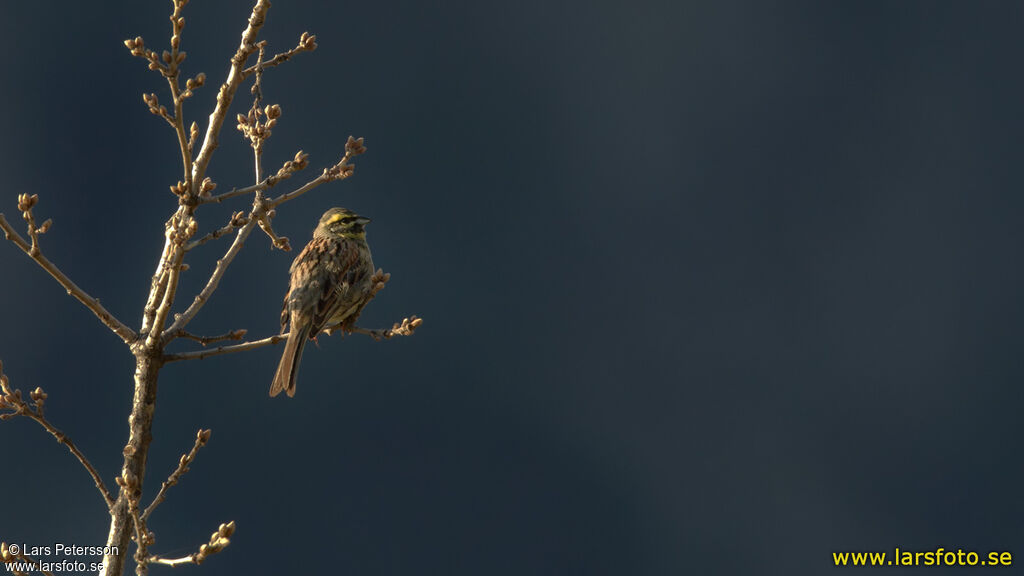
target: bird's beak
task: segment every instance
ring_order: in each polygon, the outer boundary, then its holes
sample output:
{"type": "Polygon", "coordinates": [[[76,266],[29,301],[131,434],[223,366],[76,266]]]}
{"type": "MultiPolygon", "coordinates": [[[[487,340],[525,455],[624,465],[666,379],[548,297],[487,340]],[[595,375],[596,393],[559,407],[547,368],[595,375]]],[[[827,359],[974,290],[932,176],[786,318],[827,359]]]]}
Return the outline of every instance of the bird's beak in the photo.
{"type": "Polygon", "coordinates": [[[358,216],[355,222],[360,225],[365,225],[371,222],[371,219],[363,216],[358,216]]]}

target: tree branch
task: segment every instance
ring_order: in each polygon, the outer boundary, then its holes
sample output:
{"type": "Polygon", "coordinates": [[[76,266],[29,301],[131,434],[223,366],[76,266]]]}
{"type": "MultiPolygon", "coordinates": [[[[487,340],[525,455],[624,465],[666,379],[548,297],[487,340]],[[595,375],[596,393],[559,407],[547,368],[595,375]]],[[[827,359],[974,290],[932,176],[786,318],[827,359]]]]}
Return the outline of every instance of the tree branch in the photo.
{"type": "MultiPolygon", "coordinates": [[[[162,341],[163,329],[175,298],[185,253],[185,244],[196,230],[195,220],[188,216],[183,216],[188,219],[189,225],[173,224],[167,232],[170,242],[170,254],[168,258],[167,277],[162,300],[156,311],[151,329],[146,336],[146,346],[152,348],[162,341]]],[[[176,216],[181,216],[184,209],[180,208],[176,216]]]]}
{"type": "Polygon", "coordinates": [[[228,224],[221,228],[213,231],[196,240],[185,245],[185,250],[189,251],[211,240],[217,239],[245,225],[248,221],[248,216],[242,212],[235,212],[232,216],[228,224]]]}
{"type": "Polygon", "coordinates": [[[224,201],[235,197],[268,189],[273,185],[271,182],[272,178],[268,178],[257,184],[241,188],[235,188],[228,192],[216,195],[204,197],[200,201],[201,204],[210,203],[220,203],[224,201]]]}
{"type": "MultiPolygon", "coordinates": [[[[263,96],[262,89],[263,60],[266,42],[261,40],[258,44],[258,54],[255,66],[255,78],[251,91],[253,95],[253,104],[247,115],[239,114],[237,128],[249,141],[254,154],[255,182],[261,183],[263,170],[262,155],[265,143],[272,134],[272,129],[277,123],[281,115],[280,105],[271,105],[261,108],[263,96]]],[[[271,220],[275,215],[273,208],[254,212],[258,224],[271,240],[274,247],[286,251],[291,249],[288,239],[277,235],[272,227],[271,220]]],[[[257,190],[254,202],[255,206],[262,206],[265,200],[263,190],[257,190]]]]}
{"type": "Polygon", "coordinates": [[[211,113],[205,137],[200,151],[192,165],[192,173],[193,181],[201,181],[205,175],[207,167],[218,144],[219,134],[231,103],[238,88],[244,77],[244,64],[256,49],[255,39],[264,23],[270,4],[268,0],[257,0],[250,16],[248,25],[242,34],[240,45],[231,60],[231,66],[226,80],[219,90],[215,110],[211,113]]]}
{"type": "Polygon", "coordinates": [[[190,333],[182,329],[175,337],[186,338],[198,342],[203,346],[207,346],[209,344],[227,340],[242,340],[248,331],[244,329],[239,329],[221,335],[209,337],[199,336],[190,333]]]}
{"type": "MultiPolygon", "coordinates": [[[[289,334],[288,332],[258,340],[232,345],[222,346],[215,348],[163,355],[163,363],[167,363],[186,360],[204,359],[209,357],[246,351],[277,344],[286,340],[289,334]]],[[[390,329],[366,329],[355,326],[343,328],[345,332],[368,335],[378,341],[389,339],[396,336],[411,336],[419,326],[423,323],[422,319],[414,315],[405,319],[400,323],[395,323],[390,329]]],[[[324,329],[324,332],[331,333],[342,328],[338,324],[324,329]]]]}
{"type": "MultiPolygon", "coordinates": [[[[390,329],[364,329],[354,325],[355,317],[342,324],[336,324],[326,327],[322,330],[330,335],[337,331],[367,335],[378,341],[389,339],[396,336],[411,336],[424,321],[420,318],[414,315],[394,324],[390,329]]],[[[164,355],[161,360],[165,363],[186,360],[203,359],[208,357],[245,351],[276,344],[287,339],[289,333],[282,333],[264,339],[232,345],[222,346],[216,348],[164,355]]],[[[375,297],[385,286],[390,279],[390,274],[378,269],[371,278],[373,285],[366,297],[367,303],[375,297]]]]}
{"type": "Polygon", "coordinates": [[[291,59],[294,56],[302,52],[315,50],[317,47],[315,35],[311,35],[307,32],[303,32],[297,46],[286,52],[277,54],[267,61],[246,68],[243,74],[243,79],[258,71],[261,68],[267,68],[276,66],[291,59]]]}
{"type": "MultiPolygon", "coordinates": [[[[216,289],[227,268],[240,250],[246,239],[256,225],[257,220],[250,214],[250,219],[237,233],[235,239],[223,257],[219,260],[207,283],[199,294],[195,298],[192,304],[181,314],[176,316],[175,322],[163,332],[163,340],[165,344],[171,340],[177,332],[185,327],[205,304],[216,289]]],[[[254,207],[254,212],[259,209],[254,207]]]]}
{"type": "Polygon", "coordinates": [[[378,341],[389,339],[396,336],[411,336],[418,327],[424,323],[422,319],[414,315],[408,318],[404,318],[401,323],[395,323],[390,329],[381,329],[371,330],[353,326],[349,331],[353,333],[364,334],[369,336],[378,341]]]}
{"type": "Polygon", "coordinates": [[[162,558],[155,555],[150,557],[145,561],[148,563],[165,565],[175,567],[184,564],[200,564],[209,556],[221,551],[230,544],[230,538],[233,534],[235,530],[235,523],[232,521],[226,524],[221,524],[216,532],[212,533],[209,542],[200,546],[199,551],[184,557],[171,559],[162,558]]]}
{"type": "Polygon", "coordinates": [[[176,484],[185,473],[189,471],[189,466],[195,458],[200,448],[206,445],[211,435],[211,430],[199,430],[196,436],[195,442],[191,450],[180,458],[178,466],[172,473],[167,480],[163,482],[159,491],[152,502],[145,510],[140,517],[143,522],[148,518],[156,507],[165,500],[167,489],[176,484]]]}
{"type": "Polygon", "coordinates": [[[194,81],[188,81],[188,89],[184,94],[181,90],[178,82],[181,62],[185,59],[185,53],[180,50],[181,33],[186,20],[180,14],[186,2],[182,1],[173,1],[174,9],[170,19],[172,25],[171,50],[168,66],[169,70],[165,75],[173,98],[174,114],[172,126],[175,130],[180,150],[183,168],[184,187],[192,197],[199,195],[193,186],[192,165],[192,151],[186,131],[183,116],[183,103],[186,98],[191,95],[194,81]]]}
{"type": "Polygon", "coordinates": [[[273,187],[282,180],[290,178],[295,173],[304,169],[308,166],[308,155],[300,150],[295,155],[293,159],[285,162],[283,166],[279,169],[277,173],[266,178],[257,184],[246,187],[233,189],[227,193],[211,196],[204,196],[200,198],[200,204],[211,203],[220,203],[226,200],[239,196],[252,193],[259,193],[273,187]]]}
{"type": "Polygon", "coordinates": [[[284,333],[255,341],[232,345],[221,346],[214,348],[181,353],[169,354],[165,354],[163,358],[164,363],[179,361],[183,360],[202,359],[213,356],[238,352],[259,348],[270,345],[274,345],[287,339],[288,333],[284,333]]]}
{"type": "Polygon", "coordinates": [[[0,411],[9,410],[0,414],[0,419],[4,420],[19,415],[27,417],[35,421],[45,429],[60,443],[67,447],[72,454],[76,457],[92,478],[103,499],[109,511],[113,506],[114,500],[97,471],[69,437],[51,424],[44,416],[44,409],[45,401],[48,396],[39,386],[29,394],[33,403],[31,406],[22,399],[21,390],[10,388],[8,378],[2,371],[2,364],[0,364],[0,388],[3,394],[0,398],[0,411]]]}
{"type": "MultiPolygon", "coordinates": [[[[0,228],[4,231],[5,237],[16,245],[64,287],[68,294],[74,297],[90,310],[109,328],[125,342],[131,344],[137,337],[135,332],[102,306],[98,299],[93,298],[73,282],[54,264],[45,257],[39,249],[37,235],[45,231],[48,227],[46,223],[40,228],[35,228],[30,206],[23,213],[29,223],[31,243],[20,236],[5,219],[4,215],[0,212],[0,228]]],[[[37,198],[33,195],[27,198],[37,198]]]]}
{"type": "MultiPolygon", "coordinates": [[[[351,176],[354,171],[354,166],[349,163],[352,158],[365,152],[364,139],[349,136],[345,146],[346,151],[342,159],[336,164],[324,169],[320,176],[308,182],[299,188],[268,201],[268,207],[274,208],[283,203],[298,197],[323,183],[338,180],[343,180],[351,176]]],[[[301,152],[296,155],[296,160],[300,158],[301,152]]],[[[301,158],[305,162],[305,154],[301,158]]],[[[288,168],[288,162],[285,167],[281,170],[288,168]]]]}
{"type": "Polygon", "coordinates": [[[149,532],[146,528],[145,523],[139,516],[138,503],[138,498],[132,497],[128,502],[128,508],[135,534],[136,546],[136,551],[133,558],[136,562],[136,572],[137,576],[148,574],[148,559],[147,550],[150,543],[149,532]]]}

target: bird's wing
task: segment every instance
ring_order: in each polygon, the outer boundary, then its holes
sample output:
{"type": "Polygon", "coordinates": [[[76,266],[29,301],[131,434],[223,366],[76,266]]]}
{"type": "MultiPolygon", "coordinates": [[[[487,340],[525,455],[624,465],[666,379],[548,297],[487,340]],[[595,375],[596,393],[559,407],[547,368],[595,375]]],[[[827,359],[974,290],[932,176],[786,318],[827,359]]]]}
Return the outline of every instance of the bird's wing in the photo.
{"type": "Polygon", "coordinates": [[[359,258],[359,251],[353,244],[347,241],[335,242],[330,243],[325,255],[324,268],[330,273],[324,274],[324,284],[321,288],[320,299],[316,306],[311,326],[310,336],[314,336],[320,332],[334,315],[339,307],[353,304],[349,293],[356,280],[355,276],[359,269],[357,265],[359,258]]]}
{"type": "Polygon", "coordinates": [[[319,249],[317,244],[323,241],[314,237],[294,259],[289,269],[290,280],[289,288],[284,297],[280,318],[281,332],[285,332],[291,318],[291,312],[296,306],[293,300],[300,297],[296,292],[298,287],[308,285],[315,270],[317,261],[316,253],[319,249]]]}

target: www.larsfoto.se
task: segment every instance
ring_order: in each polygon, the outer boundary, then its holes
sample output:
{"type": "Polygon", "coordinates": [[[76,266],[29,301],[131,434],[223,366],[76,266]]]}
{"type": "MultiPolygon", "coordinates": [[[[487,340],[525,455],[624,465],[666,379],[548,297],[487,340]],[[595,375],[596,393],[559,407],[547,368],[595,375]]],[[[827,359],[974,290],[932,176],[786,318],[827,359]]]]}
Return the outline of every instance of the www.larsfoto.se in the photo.
{"type": "Polygon", "coordinates": [[[834,566],[1012,566],[1012,554],[1008,551],[992,551],[985,554],[958,549],[954,551],[940,548],[930,551],[912,551],[902,550],[897,547],[891,556],[886,552],[832,552],[834,566]]]}
{"type": "Polygon", "coordinates": [[[55,573],[59,572],[64,573],[80,573],[87,572],[98,573],[103,567],[103,562],[86,562],[78,561],[64,560],[59,562],[36,561],[32,562],[14,561],[5,563],[0,561],[8,573],[21,573],[44,572],[55,573]]]}

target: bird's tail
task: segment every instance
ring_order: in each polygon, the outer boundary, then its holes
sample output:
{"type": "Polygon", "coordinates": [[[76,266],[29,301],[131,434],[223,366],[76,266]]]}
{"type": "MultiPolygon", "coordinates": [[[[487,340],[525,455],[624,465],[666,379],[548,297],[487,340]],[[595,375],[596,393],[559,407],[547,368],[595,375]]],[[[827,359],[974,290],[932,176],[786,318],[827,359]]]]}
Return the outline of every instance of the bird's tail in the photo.
{"type": "MultiPolygon", "coordinates": [[[[296,377],[303,349],[310,331],[309,322],[304,322],[301,328],[291,330],[288,338],[269,393],[272,398],[284,390],[289,397],[294,397],[296,386],[296,377]]],[[[292,326],[295,326],[296,322],[292,322],[292,326]]]]}

